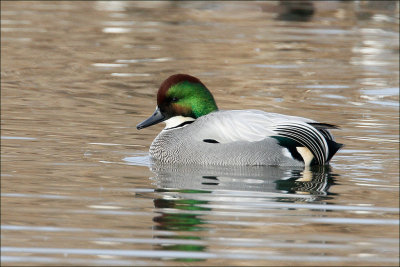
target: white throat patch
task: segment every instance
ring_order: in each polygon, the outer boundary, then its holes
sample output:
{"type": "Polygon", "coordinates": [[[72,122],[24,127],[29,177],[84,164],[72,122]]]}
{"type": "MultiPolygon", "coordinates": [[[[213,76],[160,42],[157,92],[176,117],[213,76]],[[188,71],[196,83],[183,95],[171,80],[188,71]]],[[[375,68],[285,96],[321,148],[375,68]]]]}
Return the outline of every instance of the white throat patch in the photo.
{"type": "Polygon", "coordinates": [[[187,121],[193,121],[196,119],[189,117],[179,116],[175,116],[165,121],[166,125],[164,129],[165,130],[176,127],[183,123],[187,121]]]}

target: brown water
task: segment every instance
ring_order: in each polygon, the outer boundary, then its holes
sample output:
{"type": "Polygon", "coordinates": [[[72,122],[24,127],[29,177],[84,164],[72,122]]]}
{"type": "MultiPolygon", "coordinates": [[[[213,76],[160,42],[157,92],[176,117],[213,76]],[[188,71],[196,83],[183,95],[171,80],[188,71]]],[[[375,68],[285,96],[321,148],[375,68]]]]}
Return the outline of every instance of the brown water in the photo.
{"type": "Polygon", "coordinates": [[[3,265],[258,265],[399,265],[399,67],[398,2],[315,2],[313,16],[289,16],[286,7],[275,2],[66,2],[23,2],[1,1],[1,261],[3,265]],[[151,114],[155,107],[155,94],[160,83],[168,76],[181,71],[200,78],[214,94],[220,109],[254,109],[308,117],[318,121],[339,125],[342,129],[333,132],[338,141],[347,145],[333,158],[331,167],[308,170],[270,167],[250,168],[207,168],[164,166],[150,166],[147,151],[162,125],[136,131],[135,125],[151,114]]]}

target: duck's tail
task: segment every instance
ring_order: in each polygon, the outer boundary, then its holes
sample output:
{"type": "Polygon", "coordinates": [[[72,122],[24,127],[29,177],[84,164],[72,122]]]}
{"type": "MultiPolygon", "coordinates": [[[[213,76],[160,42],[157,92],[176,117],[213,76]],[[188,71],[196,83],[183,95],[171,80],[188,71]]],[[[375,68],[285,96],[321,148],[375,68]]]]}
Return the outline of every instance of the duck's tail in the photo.
{"type": "Polygon", "coordinates": [[[326,141],[328,146],[328,151],[329,151],[328,155],[327,162],[329,162],[333,156],[334,156],[337,151],[341,149],[344,145],[345,144],[338,143],[332,140],[327,139],[326,141]]]}
{"type": "Polygon", "coordinates": [[[335,125],[326,123],[307,123],[309,124],[316,128],[321,134],[323,134],[326,140],[328,147],[328,156],[326,162],[327,164],[336,153],[339,150],[345,145],[340,143],[335,142],[334,138],[333,137],[327,129],[339,129],[339,127],[335,125]]]}

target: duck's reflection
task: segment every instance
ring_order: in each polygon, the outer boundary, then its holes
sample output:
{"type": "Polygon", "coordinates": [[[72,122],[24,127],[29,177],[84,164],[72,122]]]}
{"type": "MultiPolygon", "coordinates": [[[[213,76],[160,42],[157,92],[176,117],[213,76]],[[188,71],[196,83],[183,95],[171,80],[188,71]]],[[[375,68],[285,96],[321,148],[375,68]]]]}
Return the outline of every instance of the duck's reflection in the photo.
{"type": "Polygon", "coordinates": [[[157,188],[165,194],[172,191],[176,192],[195,193],[200,190],[204,190],[211,194],[215,191],[220,191],[225,190],[236,192],[257,192],[293,194],[308,194],[313,201],[317,200],[319,196],[324,196],[328,194],[328,190],[333,181],[331,172],[329,166],[316,166],[309,168],[295,168],[268,166],[209,166],[166,165],[155,163],[151,167],[151,171],[156,174],[153,179],[157,188]]]}
{"type": "MultiPolygon", "coordinates": [[[[181,240],[173,244],[164,244],[156,245],[162,250],[180,251],[191,252],[199,252],[203,251],[207,248],[201,240],[201,237],[195,234],[197,232],[206,230],[206,221],[201,218],[203,211],[210,212],[212,208],[204,208],[199,205],[208,204],[208,201],[204,201],[192,199],[186,199],[174,198],[169,195],[154,200],[154,204],[156,208],[160,209],[159,216],[155,216],[153,220],[156,224],[153,229],[167,231],[172,231],[179,234],[172,236],[158,235],[154,238],[181,240]]],[[[168,191],[158,190],[161,194],[169,192],[184,193],[202,193],[198,190],[174,190],[168,191]]],[[[172,259],[178,261],[198,261],[203,259],[185,258],[172,259]]]]}
{"type": "MultiPolygon", "coordinates": [[[[153,201],[159,215],[153,218],[155,230],[172,231],[178,235],[168,236],[156,236],[156,238],[171,238],[185,241],[174,244],[167,243],[159,245],[159,249],[181,251],[205,251],[207,242],[201,240],[202,231],[209,231],[207,217],[215,215],[212,206],[217,203],[235,206],[242,202],[249,202],[249,198],[259,202],[320,202],[326,200],[329,188],[334,182],[329,166],[306,168],[258,167],[213,167],[168,165],[153,163],[151,170],[156,175],[152,178],[157,188],[158,197],[153,201]],[[231,201],[234,197],[237,201],[231,201]]],[[[188,258],[184,261],[194,261],[188,258]]]]}

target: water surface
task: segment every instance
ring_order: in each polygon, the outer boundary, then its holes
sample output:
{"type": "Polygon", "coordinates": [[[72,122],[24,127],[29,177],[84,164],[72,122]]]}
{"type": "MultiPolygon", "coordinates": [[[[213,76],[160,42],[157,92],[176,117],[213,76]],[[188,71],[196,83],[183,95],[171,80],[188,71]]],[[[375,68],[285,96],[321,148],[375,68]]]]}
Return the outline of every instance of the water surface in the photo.
{"type": "Polygon", "coordinates": [[[5,265],[128,265],[132,266],[197,265],[300,265],[397,266],[399,262],[399,101],[399,67],[398,2],[315,2],[301,11],[275,2],[116,2],[89,1],[17,2],[1,2],[1,261],[5,265]],[[154,112],[157,87],[167,76],[182,72],[199,77],[213,93],[220,109],[256,109],[306,117],[340,126],[334,133],[338,141],[346,145],[333,159],[329,167],[310,168],[246,167],[225,168],[190,166],[166,166],[150,164],[147,151],[152,141],[163,126],[158,125],[137,132],[135,125],[154,112]]]}

